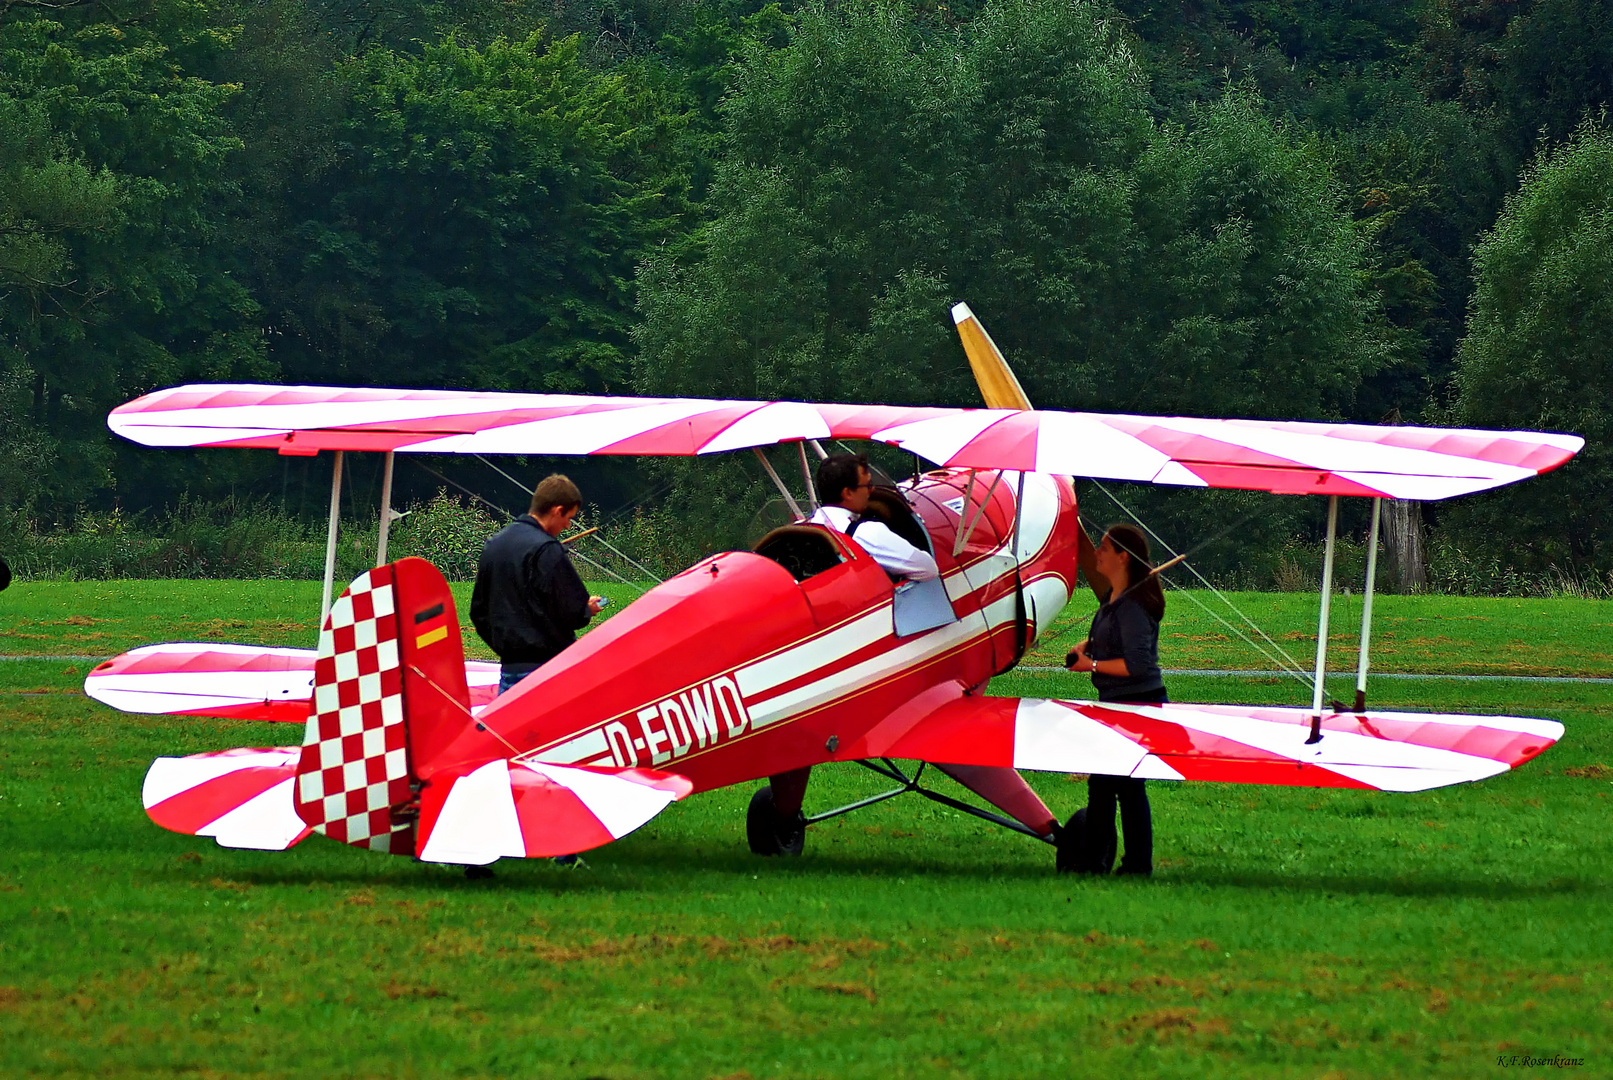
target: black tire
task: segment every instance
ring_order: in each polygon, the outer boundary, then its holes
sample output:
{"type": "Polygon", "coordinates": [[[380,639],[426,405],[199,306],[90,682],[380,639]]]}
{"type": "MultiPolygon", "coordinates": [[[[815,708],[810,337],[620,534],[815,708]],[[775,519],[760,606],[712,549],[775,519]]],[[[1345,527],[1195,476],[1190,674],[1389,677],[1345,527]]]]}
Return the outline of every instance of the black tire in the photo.
{"type": "Polygon", "coordinates": [[[10,567],[3,558],[0,558],[0,592],[8,587],[12,580],[12,573],[10,567]]]}
{"type": "Polygon", "coordinates": [[[1116,853],[1112,847],[1102,852],[1093,850],[1086,823],[1087,808],[1082,808],[1074,813],[1056,835],[1056,870],[1060,873],[1108,874],[1113,866],[1116,853]]]}
{"type": "Polygon", "coordinates": [[[488,880],[495,877],[495,872],[490,865],[472,865],[464,867],[464,877],[469,880],[488,880]]]}
{"type": "Polygon", "coordinates": [[[765,856],[787,855],[799,856],[804,849],[805,827],[804,817],[800,811],[790,817],[776,811],[770,786],[764,786],[754,793],[747,812],[746,832],[749,848],[755,854],[765,856]]]}

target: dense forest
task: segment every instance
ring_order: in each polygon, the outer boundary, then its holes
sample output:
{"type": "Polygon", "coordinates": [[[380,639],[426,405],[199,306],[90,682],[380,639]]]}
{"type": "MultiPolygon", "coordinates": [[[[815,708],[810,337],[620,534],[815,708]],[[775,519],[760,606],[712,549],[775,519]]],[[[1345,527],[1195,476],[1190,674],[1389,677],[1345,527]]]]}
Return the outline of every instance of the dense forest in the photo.
{"type": "MultiPolygon", "coordinates": [[[[981,315],[1040,407],[1569,430],[1587,437],[1584,454],[1545,480],[1427,510],[1431,548],[1449,581],[1461,566],[1605,581],[1613,568],[1613,132],[1613,3],[1608,0],[1063,0],[771,2],[744,0],[0,0],[0,537],[68,531],[113,512],[139,519],[256,507],[297,519],[322,515],[330,464],[246,453],[151,453],[108,436],[105,412],[141,392],[186,381],[261,381],[978,404],[947,310],[961,298],[981,315]]],[[[646,506],[694,547],[736,542],[765,498],[753,460],[575,464],[604,508],[646,506]]],[[[1315,538],[1321,500],[1131,491],[1124,496],[1183,540],[1236,523],[1204,556],[1227,574],[1315,538]]],[[[432,467],[513,507],[519,494],[493,473],[439,460],[432,467]]],[[[400,472],[401,500],[428,498],[440,480],[420,469],[400,472]]]]}

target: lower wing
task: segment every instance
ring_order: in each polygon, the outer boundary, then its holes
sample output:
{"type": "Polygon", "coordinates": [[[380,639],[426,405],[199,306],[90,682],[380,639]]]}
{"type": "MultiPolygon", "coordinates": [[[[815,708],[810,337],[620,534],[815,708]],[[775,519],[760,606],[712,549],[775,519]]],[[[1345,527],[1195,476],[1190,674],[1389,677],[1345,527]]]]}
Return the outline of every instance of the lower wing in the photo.
{"type": "MultiPolygon", "coordinates": [[[[138,648],[97,665],[85,679],[85,694],[113,708],[129,713],[185,715],[305,723],[309,714],[315,656],[315,650],[207,643],[169,643],[138,648]]],[[[496,696],[500,665],[489,661],[465,661],[472,708],[486,705],[496,696]]]]}
{"type": "Polygon", "coordinates": [[[1342,713],[1323,717],[1320,742],[1308,743],[1312,715],[1308,709],[1200,704],[1123,705],[1093,702],[965,696],[942,706],[883,745],[859,746],[858,756],[917,759],[939,763],[1003,766],[1029,770],[1278,785],[1418,791],[1495,776],[1531,759],[1560,739],[1564,729],[1558,722],[1518,717],[1386,712],[1342,713]]]}

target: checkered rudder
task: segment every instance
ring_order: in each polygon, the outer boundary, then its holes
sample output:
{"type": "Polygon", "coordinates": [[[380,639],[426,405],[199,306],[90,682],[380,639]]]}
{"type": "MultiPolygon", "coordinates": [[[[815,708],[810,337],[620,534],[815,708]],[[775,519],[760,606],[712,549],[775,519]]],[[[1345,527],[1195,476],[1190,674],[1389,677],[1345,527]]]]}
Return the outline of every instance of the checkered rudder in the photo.
{"type": "Polygon", "coordinates": [[[414,853],[413,817],[398,820],[393,813],[411,802],[410,782],[393,572],[390,564],[360,575],[334,603],[321,633],[315,668],[313,701],[298,769],[295,804],[300,818],[316,831],[350,845],[399,854],[414,853]]]}

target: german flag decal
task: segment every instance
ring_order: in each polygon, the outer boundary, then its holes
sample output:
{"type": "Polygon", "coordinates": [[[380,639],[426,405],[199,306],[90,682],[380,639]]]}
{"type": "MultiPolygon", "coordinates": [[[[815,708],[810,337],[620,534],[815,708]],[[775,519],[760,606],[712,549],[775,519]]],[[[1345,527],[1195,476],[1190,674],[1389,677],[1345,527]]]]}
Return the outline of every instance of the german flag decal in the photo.
{"type": "Polygon", "coordinates": [[[416,628],[415,648],[423,648],[442,640],[448,636],[447,621],[445,617],[445,607],[441,602],[431,607],[416,613],[413,618],[416,628]]]}

